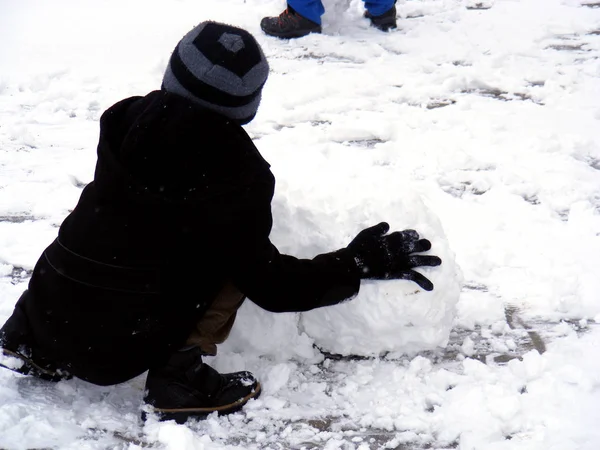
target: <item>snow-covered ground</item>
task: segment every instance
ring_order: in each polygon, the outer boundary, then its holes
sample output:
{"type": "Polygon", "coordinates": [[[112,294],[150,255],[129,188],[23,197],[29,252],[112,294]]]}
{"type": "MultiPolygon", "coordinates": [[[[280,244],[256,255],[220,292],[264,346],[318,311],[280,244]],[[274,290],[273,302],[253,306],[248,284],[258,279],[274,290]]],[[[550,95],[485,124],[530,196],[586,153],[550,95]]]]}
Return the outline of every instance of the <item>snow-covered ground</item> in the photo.
{"type": "Polygon", "coordinates": [[[0,448],[5,449],[323,449],[600,450],[600,105],[600,4],[592,0],[402,0],[397,4],[400,30],[385,35],[368,27],[360,0],[325,0],[324,33],[289,42],[263,36],[258,26],[261,16],[279,14],[285,3],[273,0],[0,0],[0,323],[9,316],[35,262],[93,174],[100,113],[120,99],[157,89],[171,50],[187,30],[205,19],[224,21],[250,30],[260,42],[272,66],[258,116],[246,128],[278,177],[273,240],[285,252],[304,257],[345,246],[360,229],[386,219],[396,229],[414,227],[430,240],[445,265],[424,270],[437,287],[432,293],[421,292],[408,282],[364,283],[361,295],[351,303],[302,315],[273,315],[245,303],[231,337],[209,362],[221,371],[251,369],[263,383],[264,394],[238,414],[180,425],[139,420],[144,376],[115,387],[97,387],[75,379],[53,385],[0,370],[0,448]]]}

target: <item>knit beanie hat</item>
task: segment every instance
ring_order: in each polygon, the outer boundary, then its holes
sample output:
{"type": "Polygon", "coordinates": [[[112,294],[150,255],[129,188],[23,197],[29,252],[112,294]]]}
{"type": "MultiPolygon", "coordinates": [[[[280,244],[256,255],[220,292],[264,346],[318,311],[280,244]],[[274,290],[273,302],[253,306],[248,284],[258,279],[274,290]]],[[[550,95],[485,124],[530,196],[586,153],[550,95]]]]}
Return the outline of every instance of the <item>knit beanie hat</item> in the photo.
{"type": "Polygon", "coordinates": [[[243,29],[216,22],[207,21],[200,24],[182,38],[173,52],[163,78],[162,88],[167,91],[187,98],[209,109],[243,124],[249,122],[255,116],[260,102],[262,88],[268,76],[269,67],[261,48],[253,36],[243,29]]]}

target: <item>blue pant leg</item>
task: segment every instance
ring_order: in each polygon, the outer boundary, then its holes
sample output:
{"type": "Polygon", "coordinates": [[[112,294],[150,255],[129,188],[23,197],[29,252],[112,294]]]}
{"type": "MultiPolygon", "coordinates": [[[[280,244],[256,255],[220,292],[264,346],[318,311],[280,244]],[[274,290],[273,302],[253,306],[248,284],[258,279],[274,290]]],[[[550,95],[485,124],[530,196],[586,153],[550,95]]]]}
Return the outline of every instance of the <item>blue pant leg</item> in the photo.
{"type": "Polygon", "coordinates": [[[394,6],[395,2],[394,0],[364,0],[366,10],[373,16],[378,16],[384,14],[394,6]]]}
{"type": "Polygon", "coordinates": [[[288,5],[292,7],[297,13],[306,18],[320,25],[321,23],[321,16],[325,11],[323,4],[320,0],[288,0],[288,5]]]}

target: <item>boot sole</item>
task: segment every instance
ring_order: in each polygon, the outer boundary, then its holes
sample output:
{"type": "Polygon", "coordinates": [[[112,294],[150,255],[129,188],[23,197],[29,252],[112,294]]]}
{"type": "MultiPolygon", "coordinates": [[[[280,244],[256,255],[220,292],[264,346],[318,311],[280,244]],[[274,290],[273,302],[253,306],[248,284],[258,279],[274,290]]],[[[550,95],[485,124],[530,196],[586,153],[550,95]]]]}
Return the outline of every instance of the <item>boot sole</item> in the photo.
{"type": "Polygon", "coordinates": [[[264,33],[270,36],[275,37],[282,39],[293,39],[303,37],[313,33],[320,34],[322,31],[321,27],[312,30],[308,32],[300,32],[302,31],[284,33],[280,33],[269,30],[262,29],[264,33]]]}
{"type": "Polygon", "coordinates": [[[46,369],[38,365],[32,360],[19,353],[4,348],[0,348],[0,354],[3,358],[0,358],[0,367],[2,367],[23,375],[31,375],[47,381],[56,382],[71,378],[71,376],[63,374],[59,372],[46,369]],[[3,363],[3,359],[4,358],[15,358],[22,362],[21,367],[12,367],[3,363]]]}
{"type": "MultiPolygon", "coordinates": [[[[153,407],[151,412],[158,415],[160,421],[174,420],[179,424],[183,424],[190,418],[202,420],[212,413],[217,412],[219,416],[233,413],[239,411],[248,401],[259,397],[262,390],[260,383],[258,381],[256,386],[252,392],[246,396],[230,404],[220,406],[211,408],[159,408],[153,407]]],[[[142,413],[142,420],[145,422],[147,418],[147,414],[144,410],[142,413]]]]}

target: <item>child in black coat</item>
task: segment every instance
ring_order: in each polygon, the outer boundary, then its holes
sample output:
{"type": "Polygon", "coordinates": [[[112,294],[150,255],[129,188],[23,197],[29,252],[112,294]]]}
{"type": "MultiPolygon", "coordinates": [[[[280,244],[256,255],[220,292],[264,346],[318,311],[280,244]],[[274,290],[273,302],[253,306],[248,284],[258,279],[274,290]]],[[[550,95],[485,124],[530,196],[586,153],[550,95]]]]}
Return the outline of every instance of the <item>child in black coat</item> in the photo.
{"type": "Polygon", "coordinates": [[[225,414],[236,410],[260,393],[260,384],[248,371],[222,375],[202,362],[201,355],[215,355],[216,345],[226,339],[238,309],[245,298],[272,312],[301,311],[337,304],[358,294],[361,279],[410,279],[429,291],[434,285],[411,268],[442,263],[436,256],[413,255],[430,249],[430,243],[411,230],[389,234],[385,222],[362,231],[346,248],[306,260],[280,254],[268,238],[272,227],[271,204],[275,183],[272,172],[242,127],[255,116],[269,68],[260,46],[246,30],[205,21],[186,35],[174,49],[160,90],[123,100],[107,110],[101,118],[98,157],[94,180],[86,186],[74,211],[63,221],[56,240],[44,251],[35,268],[29,284],[0,333],[0,366],[55,381],[73,376],[104,386],[123,382],[148,371],[145,400],[160,416],[184,422],[189,416],[203,417],[214,411],[225,414]]]}

